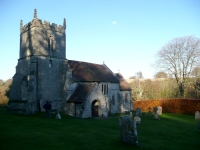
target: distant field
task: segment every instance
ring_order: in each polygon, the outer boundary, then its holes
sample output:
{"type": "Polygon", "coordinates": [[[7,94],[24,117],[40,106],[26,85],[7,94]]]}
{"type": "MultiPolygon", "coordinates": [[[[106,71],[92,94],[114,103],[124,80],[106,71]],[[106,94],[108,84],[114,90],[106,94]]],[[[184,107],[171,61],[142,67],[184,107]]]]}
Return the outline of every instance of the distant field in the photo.
{"type": "Polygon", "coordinates": [[[118,114],[112,115],[112,118],[102,119],[88,118],[90,119],[81,119],[63,115],[61,120],[56,120],[54,115],[51,119],[46,119],[44,113],[40,113],[30,116],[11,114],[7,114],[4,108],[0,108],[0,150],[73,150],[77,149],[84,150],[109,150],[113,149],[126,150],[131,150],[135,149],[148,150],[200,150],[200,134],[197,129],[197,120],[194,120],[194,115],[173,114],[167,113],[163,114],[160,121],[152,119],[152,116],[147,116],[143,115],[141,125],[137,126],[139,142],[139,146],[137,147],[120,142],[119,137],[119,133],[118,116],[122,116],[122,114],[118,114]]]}

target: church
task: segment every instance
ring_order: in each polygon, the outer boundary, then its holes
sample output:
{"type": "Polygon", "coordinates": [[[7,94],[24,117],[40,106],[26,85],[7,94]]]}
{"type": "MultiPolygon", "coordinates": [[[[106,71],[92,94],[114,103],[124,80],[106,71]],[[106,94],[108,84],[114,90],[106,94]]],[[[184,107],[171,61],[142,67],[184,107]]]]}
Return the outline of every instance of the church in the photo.
{"type": "Polygon", "coordinates": [[[108,114],[121,113],[133,110],[132,91],[129,85],[120,73],[114,73],[104,64],[98,64],[73,60],[66,59],[66,36],[65,32],[66,28],[66,20],[64,19],[63,25],[59,25],[38,19],[36,8],[34,11],[34,17],[32,21],[25,25],[24,26],[21,19],[20,26],[20,49],[18,63],[16,67],[16,71],[13,77],[13,82],[10,90],[9,101],[7,109],[8,112],[12,112],[26,114],[30,114],[44,111],[43,106],[46,101],[49,101],[52,105],[52,111],[61,111],[69,115],[82,118],[96,117],[103,116],[107,118],[108,114]]]}

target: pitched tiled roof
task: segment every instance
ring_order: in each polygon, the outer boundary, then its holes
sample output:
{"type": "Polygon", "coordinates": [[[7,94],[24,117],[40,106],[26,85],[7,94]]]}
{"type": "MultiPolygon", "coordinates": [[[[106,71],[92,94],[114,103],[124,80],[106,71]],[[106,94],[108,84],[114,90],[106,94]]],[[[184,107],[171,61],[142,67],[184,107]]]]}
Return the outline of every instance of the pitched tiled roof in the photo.
{"type": "Polygon", "coordinates": [[[72,60],[68,60],[68,62],[72,71],[72,78],[74,81],[89,82],[110,82],[119,83],[119,81],[107,67],[103,65],[90,63],[86,62],[76,61],[72,60]]]}
{"type": "Polygon", "coordinates": [[[95,85],[95,84],[90,83],[88,84],[79,84],[73,93],[70,97],[68,101],[66,102],[80,103],[84,101],[85,101],[86,97],[88,94],[92,89],[95,85]]]}
{"type": "Polygon", "coordinates": [[[118,79],[119,77],[120,83],[120,91],[131,91],[132,90],[128,83],[127,82],[124,78],[120,73],[117,73],[115,74],[118,79]]]}

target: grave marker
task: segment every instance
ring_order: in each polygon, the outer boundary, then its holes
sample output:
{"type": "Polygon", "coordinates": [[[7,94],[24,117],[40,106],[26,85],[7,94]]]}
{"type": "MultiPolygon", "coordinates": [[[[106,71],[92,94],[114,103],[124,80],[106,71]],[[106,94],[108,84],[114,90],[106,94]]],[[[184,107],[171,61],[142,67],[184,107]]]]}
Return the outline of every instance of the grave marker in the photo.
{"type": "Polygon", "coordinates": [[[124,115],[123,117],[119,119],[120,134],[120,138],[122,142],[134,145],[137,145],[138,143],[138,139],[136,126],[136,122],[131,119],[129,115],[124,115]]]}

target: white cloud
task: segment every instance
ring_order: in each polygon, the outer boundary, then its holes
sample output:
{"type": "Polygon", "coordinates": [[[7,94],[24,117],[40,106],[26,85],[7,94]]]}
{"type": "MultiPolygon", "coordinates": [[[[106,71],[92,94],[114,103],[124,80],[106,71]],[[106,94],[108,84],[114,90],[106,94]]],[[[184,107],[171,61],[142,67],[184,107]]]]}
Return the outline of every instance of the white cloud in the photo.
{"type": "Polygon", "coordinates": [[[115,25],[118,23],[114,21],[113,20],[112,24],[115,25]]]}

